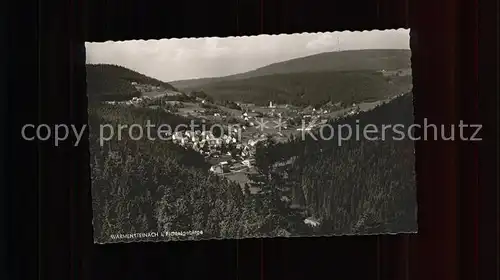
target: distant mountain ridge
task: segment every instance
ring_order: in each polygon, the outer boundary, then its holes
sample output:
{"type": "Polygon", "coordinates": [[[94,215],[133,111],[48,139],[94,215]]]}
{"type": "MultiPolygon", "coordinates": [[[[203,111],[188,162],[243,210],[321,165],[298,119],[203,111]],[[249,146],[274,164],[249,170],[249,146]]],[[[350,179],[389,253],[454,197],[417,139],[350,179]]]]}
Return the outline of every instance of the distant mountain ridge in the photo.
{"type": "Polygon", "coordinates": [[[198,88],[215,100],[226,100],[236,102],[252,103],[258,105],[268,105],[270,100],[278,104],[291,104],[299,106],[320,105],[329,102],[349,104],[354,103],[384,99],[401,93],[410,91],[412,87],[412,77],[408,75],[404,76],[386,76],[381,72],[370,70],[362,70],[358,71],[329,71],[280,74],[269,75],[237,80],[228,80],[206,84],[198,88]]]}
{"type": "Polygon", "coordinates": [[[207,78],[173,81],[168,83],[180,89],[201,87],[201,86],[217,82],[244,79],[268,75],[310,72],[337,71],[382,70],[391,70],[406,69],[410,68],[411,51],[402,49],[370,49],[366,50],[355,50],[331,52],[322,53],[275,63],[250,71],[243,73],[221,77],[207,78]]]}

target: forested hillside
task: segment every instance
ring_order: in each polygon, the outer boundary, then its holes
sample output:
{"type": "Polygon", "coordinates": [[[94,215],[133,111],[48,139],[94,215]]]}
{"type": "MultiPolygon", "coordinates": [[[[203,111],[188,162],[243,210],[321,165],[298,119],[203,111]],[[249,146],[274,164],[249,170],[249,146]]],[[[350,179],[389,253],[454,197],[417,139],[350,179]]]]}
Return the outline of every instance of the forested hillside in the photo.
{"type": "MultiPolygon", "coordinates": [[[[158,110],[97,105],[89,109],[91,161],[95,237],[98,242],[110,242],[110,234],[156,231],[187,231],[202,230],[205,234],[195,238],[235,238],[269,236],[321,235],[378,232],[415,231],[415,210],[414,146],[411,140],[396,141],[389,139],[382,141],[369,141],[365,139],[345,141],[339,148],[336,140],[318,141],[308,138],[305,142],[298,139],[286,144],[266,142],[259,144],[256,158],[257,174],[252,177],[253,183],[263,191],[253,195],[247,190],[207,171],[209,166],[199,154],[160,140],[152,141],[144,137],[140,140],[132,140],[124,133],[120,142],[116,137],[99,147],[99,125],[105,123],[120,124],[143,124],[148,120],[157,124],[186,124],[190,121],[158,110]],[[274,168],[274,163],[293,157],[297,157],[294,163],[281,169],[274,168]],[[320,226],[314,229],[303,222],[308,216],[320,221],[320,226]]],[[[375,109],[357,116],[362,126],[369,123],[380,125],[398,123],[405,125],[413,124],[413,111],[412,94],[407,94],[375,109]]],[[[351,117],[337,122],[355,124],[355,119],[351,117]]],[[[190,237],[171,237],[172,241],[190,237]]]]}
{"type": "Polygon", "coordinates": [[[319,105],[330,101],[350,104],[370,100],[380,100],[397,93],[411,90],[412,76],[384,76],[381,72],[367,71],[347,71],[309,72],[286,74],[276,74],[240,80],[218,82],[209,84],[200,88],[204,92],[215,99],[219,99],[252,103],[265,106],[271,100],[277,103],[287,103],[297,105],[319,105]]]}
{"type": "Polygon", "coordinates": [[[336,52],[330,52],[313,55],[276,63],[251,71],[239,74],[222,77],[195,79],[169,82],[174,86],[181,89],[201,87],[208,84],[224,81],[238,80],[269,75],[293,73],[335,71],[352,71],[369,70],[373,71],[384,70],[393,70],[410,68],[411,50],[385,49],[380,50],[352,50],[336,52]]]}
{"type": "Polygon", "coordinates": [[[133,97],[138,97],[142,94],[130,83],[135,82],[139,84],[146,84],[161,87],[166,90],[177,90],[169,84],[147,76],[118,65],[100,64],[86,64],[87,80],[87,89],[89,101],[120,101],[129,100],[133,97]]]}
{"type": "MultiPolygon", "coordinates": [[[[307,135],[306,140],[297,139],[289,143],[274,145],[262,153],[269,155],[269,164],[286,160],[291,157],[296,157],[295,162],[284,169],[273,173],[275,187],[286,185],[286,195],[296,204],[307,209],[308,214],[322,221],[322,227],[317,229],[317,234],[328,233],[370,233],[412,231],[416,231],[416,192],[414,144],[408,137],[401,140],[392,139],[401,136],[388,130],[385,135],[385,139],[372,141],[360,136],[358,141],[354,137],[338,145],[337,136],[330,140],[322,140],[316,132],[316,140],[307,135]]],[[[358,119],[361,133],[367,124],[377,125],[378,131],[383,131],[382,125],[403,125],[406,130],[413,122],[413,103],[412,94],[406,94],[386,104],[357,116],[343,119],[332,124],[334,128],[341,124],[348,124],[354,130],[358,119]]],[[[325,131],[325,139],[330,135],[325,131]]]]}
{"type": "MultiPolygon", "coordinates": [[[[179,123],[190,124],[188,120],[157,110],[134,108],[122,108],[103,105],[89,108],[90,142],[95,239],[99,242],[112,242],[109,237],[113,234],[156,231],[189,231],[202,230],[204,234],[195,238],[232,238],[255,237],[267,234],[285,236],[307,232],[308,228],[301,223],[301,216],[284,204],[270,204],[276,200],[270,193],[260,198],[243,192],[240,186],[210,173],[203,157],[197,153],[161,140],[152,141],[144,137],[140,140],[133,140],[124,132],[120,141],[115,137],[100,147],[99,142],[99,126],[104,123],[117,124],[145,124],[148,119],[153,124],[168,124],[174,127],[179,123]]],[[[189,239],[191,237],[171,237],[171,240],[189,239]]]]}

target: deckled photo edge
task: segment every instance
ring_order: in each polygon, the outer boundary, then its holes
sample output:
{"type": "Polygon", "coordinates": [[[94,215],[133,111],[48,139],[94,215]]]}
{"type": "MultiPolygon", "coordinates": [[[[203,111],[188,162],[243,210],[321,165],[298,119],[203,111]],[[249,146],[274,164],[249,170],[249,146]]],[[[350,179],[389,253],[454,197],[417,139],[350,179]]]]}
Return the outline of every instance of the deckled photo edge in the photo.
{"type": "Polygon", "coordinates": [[[87,84],[88,88],[94,234],[96,244],[192,240],[300,237],[417,233],[416,183],[413,132],[406,128],[414,122],[409,28],[388,30],[328,32],[232,37],[215,37],[87,43],[87,84]],[[388,131],[375,131],[383,125],[393,125],[388,131]],[[394,118],[387,118],[388,113],[397,113],[394,118]],[[376,153],[385,154],[377,158],[376,153]]]}

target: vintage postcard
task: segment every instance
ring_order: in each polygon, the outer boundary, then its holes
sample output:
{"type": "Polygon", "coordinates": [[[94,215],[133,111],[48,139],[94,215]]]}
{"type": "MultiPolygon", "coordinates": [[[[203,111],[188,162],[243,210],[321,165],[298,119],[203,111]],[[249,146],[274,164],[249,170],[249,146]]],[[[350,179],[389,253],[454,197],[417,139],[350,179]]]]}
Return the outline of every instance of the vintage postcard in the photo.
{"type": "Polygon", "coordinates": [[[272,237],[306,237],[339,235],[404,233],[417,232],[417,214],[413,122],[411,54],[408,29],[380,31],[311,33],[219,38],[197,38],[86,43],[94,238],[96,243],[232,239],[272,237]]]}

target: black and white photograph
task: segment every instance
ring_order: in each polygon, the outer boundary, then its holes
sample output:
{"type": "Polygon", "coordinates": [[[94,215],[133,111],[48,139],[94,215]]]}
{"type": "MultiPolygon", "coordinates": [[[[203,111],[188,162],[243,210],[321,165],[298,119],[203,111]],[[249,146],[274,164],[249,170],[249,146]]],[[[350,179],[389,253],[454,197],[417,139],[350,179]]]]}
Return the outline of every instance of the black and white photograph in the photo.
{"type": "Polygon", "coordinates": [[[414,120],[410,39],[410,29],[390,30],[356,31],[271,35],[92,42],[86,42],[86,70],[94,239],[99,244],[108,243],[291,237],[417,233],[414,120]]]}

